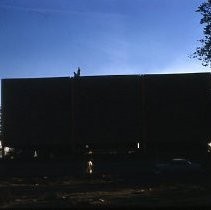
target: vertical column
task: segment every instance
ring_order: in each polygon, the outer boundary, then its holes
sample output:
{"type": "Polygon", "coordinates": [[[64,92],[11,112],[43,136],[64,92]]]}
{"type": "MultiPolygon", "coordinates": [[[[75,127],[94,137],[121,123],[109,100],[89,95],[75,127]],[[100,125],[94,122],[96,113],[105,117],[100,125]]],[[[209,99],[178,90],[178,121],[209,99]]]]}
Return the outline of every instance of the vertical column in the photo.
{"type": "Polygon", "coordinates": [[[72,146],[71,144],[73,154],[75,154],[79,151],[77,151],[78,141],[77,143],[78,139],[76,134],[77,126],[77,119],[78,107],[77,102],[79,101],[78,99],[80,78],[78,77],[74,77],[72,78],[71,79],[71,138],[72,146]]]}
{"type": "Polygon", "coordinates": [[[143,152],[146,153],[146,148],[147,150],[146,146],[147,136],[147,126],[146,111],[146,88],[144,75],[142,76],[141,77],[141,86],[142,106],[141,105],[142,113],[142,130],[141,128],[142,132],[142,138],[143,144],[142,142],[143,148],[143,152]]]}

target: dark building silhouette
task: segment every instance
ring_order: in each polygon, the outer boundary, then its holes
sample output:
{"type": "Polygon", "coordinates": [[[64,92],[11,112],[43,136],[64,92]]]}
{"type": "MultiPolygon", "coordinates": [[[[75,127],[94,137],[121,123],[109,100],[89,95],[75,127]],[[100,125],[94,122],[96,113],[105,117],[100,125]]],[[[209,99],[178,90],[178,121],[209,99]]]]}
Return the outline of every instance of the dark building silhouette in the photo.
{"type": "Polygon", "coordinates": [[[6,146],[33,150],[37,149],[46,151],[46,149],[49,151],[54,148],[61,149],[71,145],[71,86],[69,78],[42,78],[40,79],[8,79],[2,80],[2,107],[3,117],[2,115],[3,123],[3,142],[6,146]]]}
{"type": "Polygon", "coordinates": [[[195,74],[178,74],[156,75],[143,75],[145,99],[145,109],[144,107],[145,116],[144,120],[145,124],[145,139],[150,153],[155,153],[157,152],[165,154],[166,153],[191,155],[192,154],[198,155],[207,150],[207,141],[210,140],[210,73],[197,73],[195,74]]]}
{"type": "Polygon", "coordinates": [[[52,78],[20,79],[2,79],[2,98],[3,144],[10,147],[32,150],[38,150],[41,154],[53,152],[53,153],[68,154],[74,153],[77,148],[88,145],[94,148],[107,149],[112,149],[130,148],[135,146],[139,142],[142,148],[140,151],[156,156],[164,154],[177,155],[194,155],[198,156],[207,152],[207,144],[210,139],[210,73],[195,73],[190,74],[143,75],[101,76],[70,77],[52,78]]]}
{"type": "Polygon", "coordinates": [[[74,94],[73,99],[74,104],[73,110],[75,118],[74,119],[74,135],[76,143],[80,143],[92,145],[101,148],[109,147],[112,148],[121,148],[132,143],[134,144],[141,139],[140,126],[141,113],[140,110],[141,104],[140,77],[135,75],[136,76],[104,76],[82,77],[78,80],[74,80],[74,94]]]}

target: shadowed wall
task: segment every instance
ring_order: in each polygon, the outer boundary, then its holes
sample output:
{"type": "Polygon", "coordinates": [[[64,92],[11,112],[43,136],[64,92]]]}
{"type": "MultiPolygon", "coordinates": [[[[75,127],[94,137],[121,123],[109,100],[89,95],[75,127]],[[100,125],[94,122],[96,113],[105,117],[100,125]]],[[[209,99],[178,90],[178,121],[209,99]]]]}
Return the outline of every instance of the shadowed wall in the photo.
{"type": "Polygon", "coordinates": [[[47,78],[43,79],[8,79],[2,80],[2,91],[3,127],[4,141],[6,145],[14,147],[43,147],[51,145],[70,144],[71,142],[71,108],[70,82],[69,78],[47,78]]]}
{"type": "Polygon", "coordinates": [[[152,75],[92,76],[72,78],[13,79],[2,79],[2,86],[3,132],[5,145],[13,147],[50,148],[55,147],[69,151],[72,146],[89,145],[99,148],[128,148],[138,142],[145,146],[146,151],[151,154],[157,154],[167,153],[178,154],[201,153],[207,151],[207,143],[210,139],[210,73],[197,73],[192,74],[152,75]]]}

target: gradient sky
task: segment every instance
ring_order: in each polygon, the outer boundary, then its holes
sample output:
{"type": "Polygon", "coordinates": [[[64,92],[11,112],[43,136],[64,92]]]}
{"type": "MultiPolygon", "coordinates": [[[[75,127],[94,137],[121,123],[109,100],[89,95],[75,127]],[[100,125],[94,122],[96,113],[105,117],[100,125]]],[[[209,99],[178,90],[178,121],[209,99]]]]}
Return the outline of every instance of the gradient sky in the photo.
{"type": "Polygon", "coordinates": [[[23,77],[64,76],[72,76],[79,65],[82,75],[125,74],[166,73],[210,71],[210,68],[203,68],[200,62],[194,59],[188,58],[199,44],[198,40],[202,37],[202,27],[199,22],[201,17],[195,10],[204,0],[0,0],[0,78],[23,77]]]}
{"type": "Polygon", "coordinates": [[[0,0],[0,78],[31,77],[72,76],[78,65],[81,69],[81,75],[129,74],[166,73],[196,72],[209,71],[211,69],[202,67],[201,63],[195,59],[188,58],[199,44],[198,40],[203,37],[201,24],[199,23],[202,16],[194,11],[204,0],[0,0]]]}

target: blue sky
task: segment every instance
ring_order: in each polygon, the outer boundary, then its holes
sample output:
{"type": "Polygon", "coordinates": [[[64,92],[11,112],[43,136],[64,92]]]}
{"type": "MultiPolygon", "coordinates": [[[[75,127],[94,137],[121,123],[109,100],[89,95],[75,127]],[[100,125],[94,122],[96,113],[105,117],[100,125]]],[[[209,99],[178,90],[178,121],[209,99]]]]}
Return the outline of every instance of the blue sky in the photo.
{"type": "Polygon", "coordinates": [[[210,68],[203,68],[200,62],[194,59],[190,59],[188,56],[193,53],[198,44],[197,40],[202,38],[202,27],[199,23],[201,16],[195,12],[197,8],[204,0],[0,0],[0,78],[24,77],[72,76],[78,66],[82,69],[82,75],[128,74],[169,73],[210,71],[210,68]]]}
{"type": "Polygon", "coordinates": [[[129,74],[172,73],[199,72],[210,71],[210,69],[203,67],[199,61],[188,58],[199,44],[198,40],[203,37],[200,21],[201,16],[194,11],[204,0],[0,0],[0,78],[72,76],[78,65],[81,69],[81,75],[129,74]]]}

